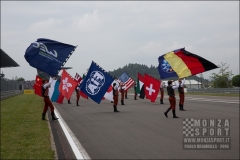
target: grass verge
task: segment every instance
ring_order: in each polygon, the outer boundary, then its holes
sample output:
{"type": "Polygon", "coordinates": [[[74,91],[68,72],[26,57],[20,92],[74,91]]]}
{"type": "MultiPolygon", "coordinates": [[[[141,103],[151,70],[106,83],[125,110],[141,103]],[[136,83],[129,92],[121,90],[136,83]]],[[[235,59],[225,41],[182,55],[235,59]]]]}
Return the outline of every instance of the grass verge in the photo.
{"type": "Polygon", "coordinates": [[[42,98],[34,94],[22,94],[17,96],[3,100],[1,102],[1,159],[54,159],[54,152],[51,147],[50,135],[50,131],[48,127],[47,121],[41,120],[41,115],[43,108],[43,102],[42,98]]]}

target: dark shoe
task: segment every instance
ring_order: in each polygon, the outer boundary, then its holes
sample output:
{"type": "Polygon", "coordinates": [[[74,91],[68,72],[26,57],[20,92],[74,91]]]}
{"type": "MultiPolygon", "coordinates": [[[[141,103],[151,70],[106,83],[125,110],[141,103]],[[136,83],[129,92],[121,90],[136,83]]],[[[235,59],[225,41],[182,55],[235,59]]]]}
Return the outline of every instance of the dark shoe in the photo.
{"type": "Polygon", "coordinates": [[[114,106],[114,112],[120,112],[117,110],[117,106],[114,106]]]}
{"type": "Polygon", "coordinates": [[[173,116],[173,118],[180,118],[176,116],[175,111],[176,110],[172,110],[173,116]]]}
{"type": "Polygon", "coordinates": [[[71,104],[70,101],[71,100],[68,100],[68,104],[71,104]]]}
{"type": "Polygon", "coordinates": [[[121,105],[125,105],[123,100],[121,100],[121,105]]]}
{"type": "Polygon", "coordinates": [[[161,104],[164,104],[162,99],[161,101],[160,99],[161,104]]]}
{"type": "Polygon", "coordinates": [[[45,117],[46,113],[42,113],[42,120],[46,120],[45,117]]]}
{"type": "Polygon", "coordinates": [[[168,108],[166,112],[164,112],[165,116],[168,118],[167,112],[168,113],[171,109],[172,108],[168,108]]]}
{"type": "Polygon", "coordinates": [[[54,112],[51,113],[52,119],[53,120],[57,120],[59,119],[55,116],[54,112]]]}
{"type": "Polygon", "coordinates": [[[187,110],[183,109],[183,104],[181,105],[182,111],[186,111],[187,110]]]}
{"type": "Polygon", "coordinates": [[[77,106],[79,106],[78,102],[76,102],[77,106]]]}
{"type": "Polygon", "coordinates": [[[179,104],[179,110],[182,110],[181,104],[179,104]]]}

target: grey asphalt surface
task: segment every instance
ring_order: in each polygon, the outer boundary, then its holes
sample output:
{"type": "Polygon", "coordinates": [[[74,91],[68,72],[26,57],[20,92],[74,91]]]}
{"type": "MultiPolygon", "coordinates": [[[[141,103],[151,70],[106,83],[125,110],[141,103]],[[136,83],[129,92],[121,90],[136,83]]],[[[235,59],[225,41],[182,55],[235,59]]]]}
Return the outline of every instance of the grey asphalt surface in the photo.
{"type": "Polygon", "coordinates": [[[172,118],[172,112],[170,111],[167,119],[163,114],[169,106],[169,103],[166,94],[164,97],[164,104],[159,104],[159,97],[154,104],[146,99],[142,99],[134,100],[133,95],[128,94],[128,99],[125,99],[125,105],[118,104],[119,113],[113,112],[112,102],[104,99],[99,105],[90,99],[85,99],[81,97],[79,102],[80,106],[76,106],[75,92],[71,99],[71,104],[67,104],[67,100],[62,104],[53,103],[68,126],[82,145],[88,154],[92,159],[239,159],[239,97],[223,97],[186,95],[184,108],[188,111],[178,111],[178,104],[179,100],[177,95],[176,115],[180,117],[179,119],[172,118]],[[208,119],[230,119],[231,150],[183,150],[183,118],[208,119]]]}

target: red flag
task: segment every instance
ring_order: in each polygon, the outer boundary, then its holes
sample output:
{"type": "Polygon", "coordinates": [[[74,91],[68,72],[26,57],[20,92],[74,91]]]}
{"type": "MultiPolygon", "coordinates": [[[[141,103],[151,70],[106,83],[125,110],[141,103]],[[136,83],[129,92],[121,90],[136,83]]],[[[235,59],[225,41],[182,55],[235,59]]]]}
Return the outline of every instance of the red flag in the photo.
{"type": "Polygon", "coordinates": [[[63,70],[60,84],[58,90],[59,88],[60,93],[67,99],[70,99],[78,83],[64,70],[63,70]]]}
{"type": "Polygon", "coordinates": [[[160,81],[154,78],[147,74],[143,75],[145,76],[144,79],[144,87],[146,98],[151,100],[151,102],[155,102],[156,99],[158,95],[160,86],[160,81]]]}
{"type": "Polygon", "coordinates": [[[35,94],[41,96],[42,98],[42,78],[37,75],[36,76],[36,77],[34,85],[33,84],[34,92],[35,94]]]}
{"type": "Polygon", "coordinates": [[[86,99],[88,99],[88,97],[85,93],[80,90],[80,96],[86,99]]]}

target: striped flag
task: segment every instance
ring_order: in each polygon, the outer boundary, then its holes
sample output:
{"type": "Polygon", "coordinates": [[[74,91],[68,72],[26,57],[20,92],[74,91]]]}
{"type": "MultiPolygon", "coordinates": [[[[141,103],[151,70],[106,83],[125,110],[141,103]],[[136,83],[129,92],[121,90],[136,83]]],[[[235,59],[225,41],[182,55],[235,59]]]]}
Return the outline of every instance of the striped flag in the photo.
{"type": "Polygon", "coordinates": [[[159,62],[158,69],[160,76],[161,79],[167,79],[165,78],[175,77],[182,78],[194,75],[208,71],[213,69],[220,68],[213,63],[197,55],[192,53],[185,50],[185,48],[181,48],[165,54],[159,57],[158,60],[159,62]]]}
{"type": "Polygon", "coordinates": [[[74,80],[76,80],[79,84],[82,80],[82,78],[81,77],[77,72],[74,78],[74,80]]]}
{"type": "Polygon", "coordinates": [[[127,90],[135,83],[133,79],[129,77],[127,73],[125,72],[118,78],[118,82],[120,82],[124,83],[125,87],[126,86],[125,90],[127,90]]]}
{"type": "Polygon", "coordinates": [[[53,80],[50,76],[50,80],[49,81],[53,82],[51,83],[51,87],[49,89],[49,98],[50,98],[52,102],[56,102],[62,104],[63,102],[64,97],[60,92],[58,89],[60,84],[60,81],[56,80],[53,80]]]}

